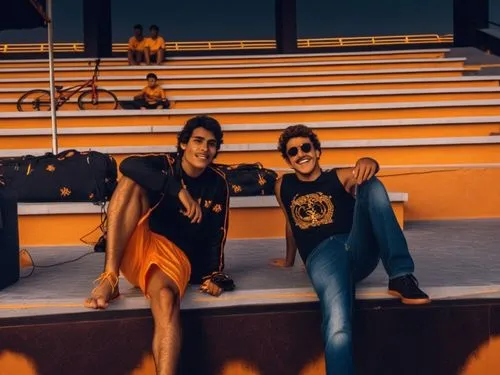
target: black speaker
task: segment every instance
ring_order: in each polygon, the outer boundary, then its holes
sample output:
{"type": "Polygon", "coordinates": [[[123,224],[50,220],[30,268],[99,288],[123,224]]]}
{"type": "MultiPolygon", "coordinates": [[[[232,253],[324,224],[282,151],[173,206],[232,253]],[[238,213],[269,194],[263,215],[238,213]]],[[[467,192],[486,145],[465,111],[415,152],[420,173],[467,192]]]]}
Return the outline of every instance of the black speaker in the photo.
{"type": "Polygon", "coordinates": [[[4,188],[0,184],[0,290],[8,286],[13,284],[19,280],[20,265],[19,262],[19,238],[18,221],[17,198],[16,194],[12,190],[4,188]]]}

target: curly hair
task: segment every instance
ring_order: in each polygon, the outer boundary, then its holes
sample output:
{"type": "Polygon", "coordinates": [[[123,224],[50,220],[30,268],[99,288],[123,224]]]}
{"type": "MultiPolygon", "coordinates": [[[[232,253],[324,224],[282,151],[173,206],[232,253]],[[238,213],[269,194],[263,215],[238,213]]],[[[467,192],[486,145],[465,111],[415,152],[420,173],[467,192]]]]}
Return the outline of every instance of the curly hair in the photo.
{"type": "Polygon", "coordinates": [[[278,145],[278,149],[281,153],[282,157],[286,160],[288,159],[287,151],[286,147],[289,141],[293,138],[302,137],[309,138],[315,149],[321,153],[321,145],[319,140],[317,136],[310,128],[302,124],[298,124],[287,127],[282,133],[279,138],[278,145]]]}
{"type": "Polygon", "coordinates": [[[193,132],[197,128],[202,127],[207,130],[211,132],[215,136],[216,140],[216,148],[217,152],[218,152],[223,142],[223,134],[221,126],[217,120],[209,116],[203,115],[199,115],[201,116],[196,116],[188,120],[181,131],[178,135],[177,140],[177,149],[179,154],[183,153],[181,146],[181,144],[187,144],[193,132]]]}

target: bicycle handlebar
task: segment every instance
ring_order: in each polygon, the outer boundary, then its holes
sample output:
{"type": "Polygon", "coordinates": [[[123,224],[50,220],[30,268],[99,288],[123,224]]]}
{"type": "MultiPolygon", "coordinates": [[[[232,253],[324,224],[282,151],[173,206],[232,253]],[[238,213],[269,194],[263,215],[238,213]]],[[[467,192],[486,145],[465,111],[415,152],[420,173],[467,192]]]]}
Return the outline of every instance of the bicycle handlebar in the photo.
{"type": "Polygon", "coordinates": [[[94,76],[97,76],[98,70],[100,63],[101,59],[99,58],[95,60],[95,63],[94,76]]]}

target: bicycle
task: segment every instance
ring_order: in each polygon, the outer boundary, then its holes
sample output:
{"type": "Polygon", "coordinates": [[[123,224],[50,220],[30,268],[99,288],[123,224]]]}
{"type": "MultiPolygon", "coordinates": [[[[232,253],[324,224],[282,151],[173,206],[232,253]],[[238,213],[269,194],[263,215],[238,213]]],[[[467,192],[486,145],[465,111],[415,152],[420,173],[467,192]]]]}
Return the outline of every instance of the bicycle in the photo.
{"type": "MultiPolygon", "coordinates": [[[[78,97],[77,102],[79,109],[83,110],[102,109],[98,108],[99,104],[109,105],[114,111],[118,106],[118,100],[114,93],[106,89],[98,88],[96,84],[98,79],[100,58],[95,61],[95,66],[92,78],[82,84],[73,86],[66,88],[62,86],[55,86],[55,96],[56,110],[63,106],[69,99],[78,93],[81,93],[78,97]],[[91,88],[88,90],[83,90],[87,88],[91,88]]],[[[51,103],[50,100],[50,91],[42,89],[35,89],[27,92],[20,97],[17,102],[17,107],[18,111],[49,111],[51,103]]]]}

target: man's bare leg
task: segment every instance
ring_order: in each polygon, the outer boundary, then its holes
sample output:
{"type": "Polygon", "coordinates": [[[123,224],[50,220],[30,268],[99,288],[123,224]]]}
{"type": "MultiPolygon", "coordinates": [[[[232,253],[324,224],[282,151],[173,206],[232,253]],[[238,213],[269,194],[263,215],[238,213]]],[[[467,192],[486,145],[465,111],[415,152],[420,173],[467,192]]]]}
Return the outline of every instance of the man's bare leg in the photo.
{"type": "Polygon", "coordinates": [[[144,56],[143,56],[145,64],[150,66],[151,62],[150,60],[151,52],[149,47],[145,47],[144,52],[144,56]]]}
{"type": "MultiPolygon", "coordinates": [[[[149,205],[147,197],[143,189],[132,180],[124,176],[120,180],[116,189],[112,196],[108,209],[107,237],[106,246],[106,255],[104,272],[108,272],[118,275],[123,254],[128,242],[140,219],[149,209],[149,205]]],[[[117,296],[119,292],[117,287],[113,289],[112,283],[104,279],[93,291],[91,295],[85,302],[86,307],[97,309],[102,309],[107,307],[110,300],[117,296]]]]}
{"type": "Polygon", "coordinates": [[[156,62],[159,66],[160,65],[163,63],[165,55],[165,53],[163,48],[160,48],[157,52],[156,56],[157,60],[156,62]]]}
{"type": "Polygon", "coordinates": [[[136,63],[137,65],[141,65],[141,63],[145,61],[145,56],[144,51],[136,51],[136,63]]]}
{"type": "Polygon", "coordinates": [[[135,56],[134,51],[130,50],[128,50],[128,61],[129,65],[136,65],[135,56]]]}
{"type": "Polygon", "coordinates": [[[163,273],[158,267],[154,266],[149,272],[149,282],[147,288],[147,294],[150,298],[151,302],[151,308],[154,321],[153,354],[156,366],[156,375],[172,375],[176,374],[179,355],[181,347],[180,305],[180,295],[177,287],[168,276],[163,273]]]}

